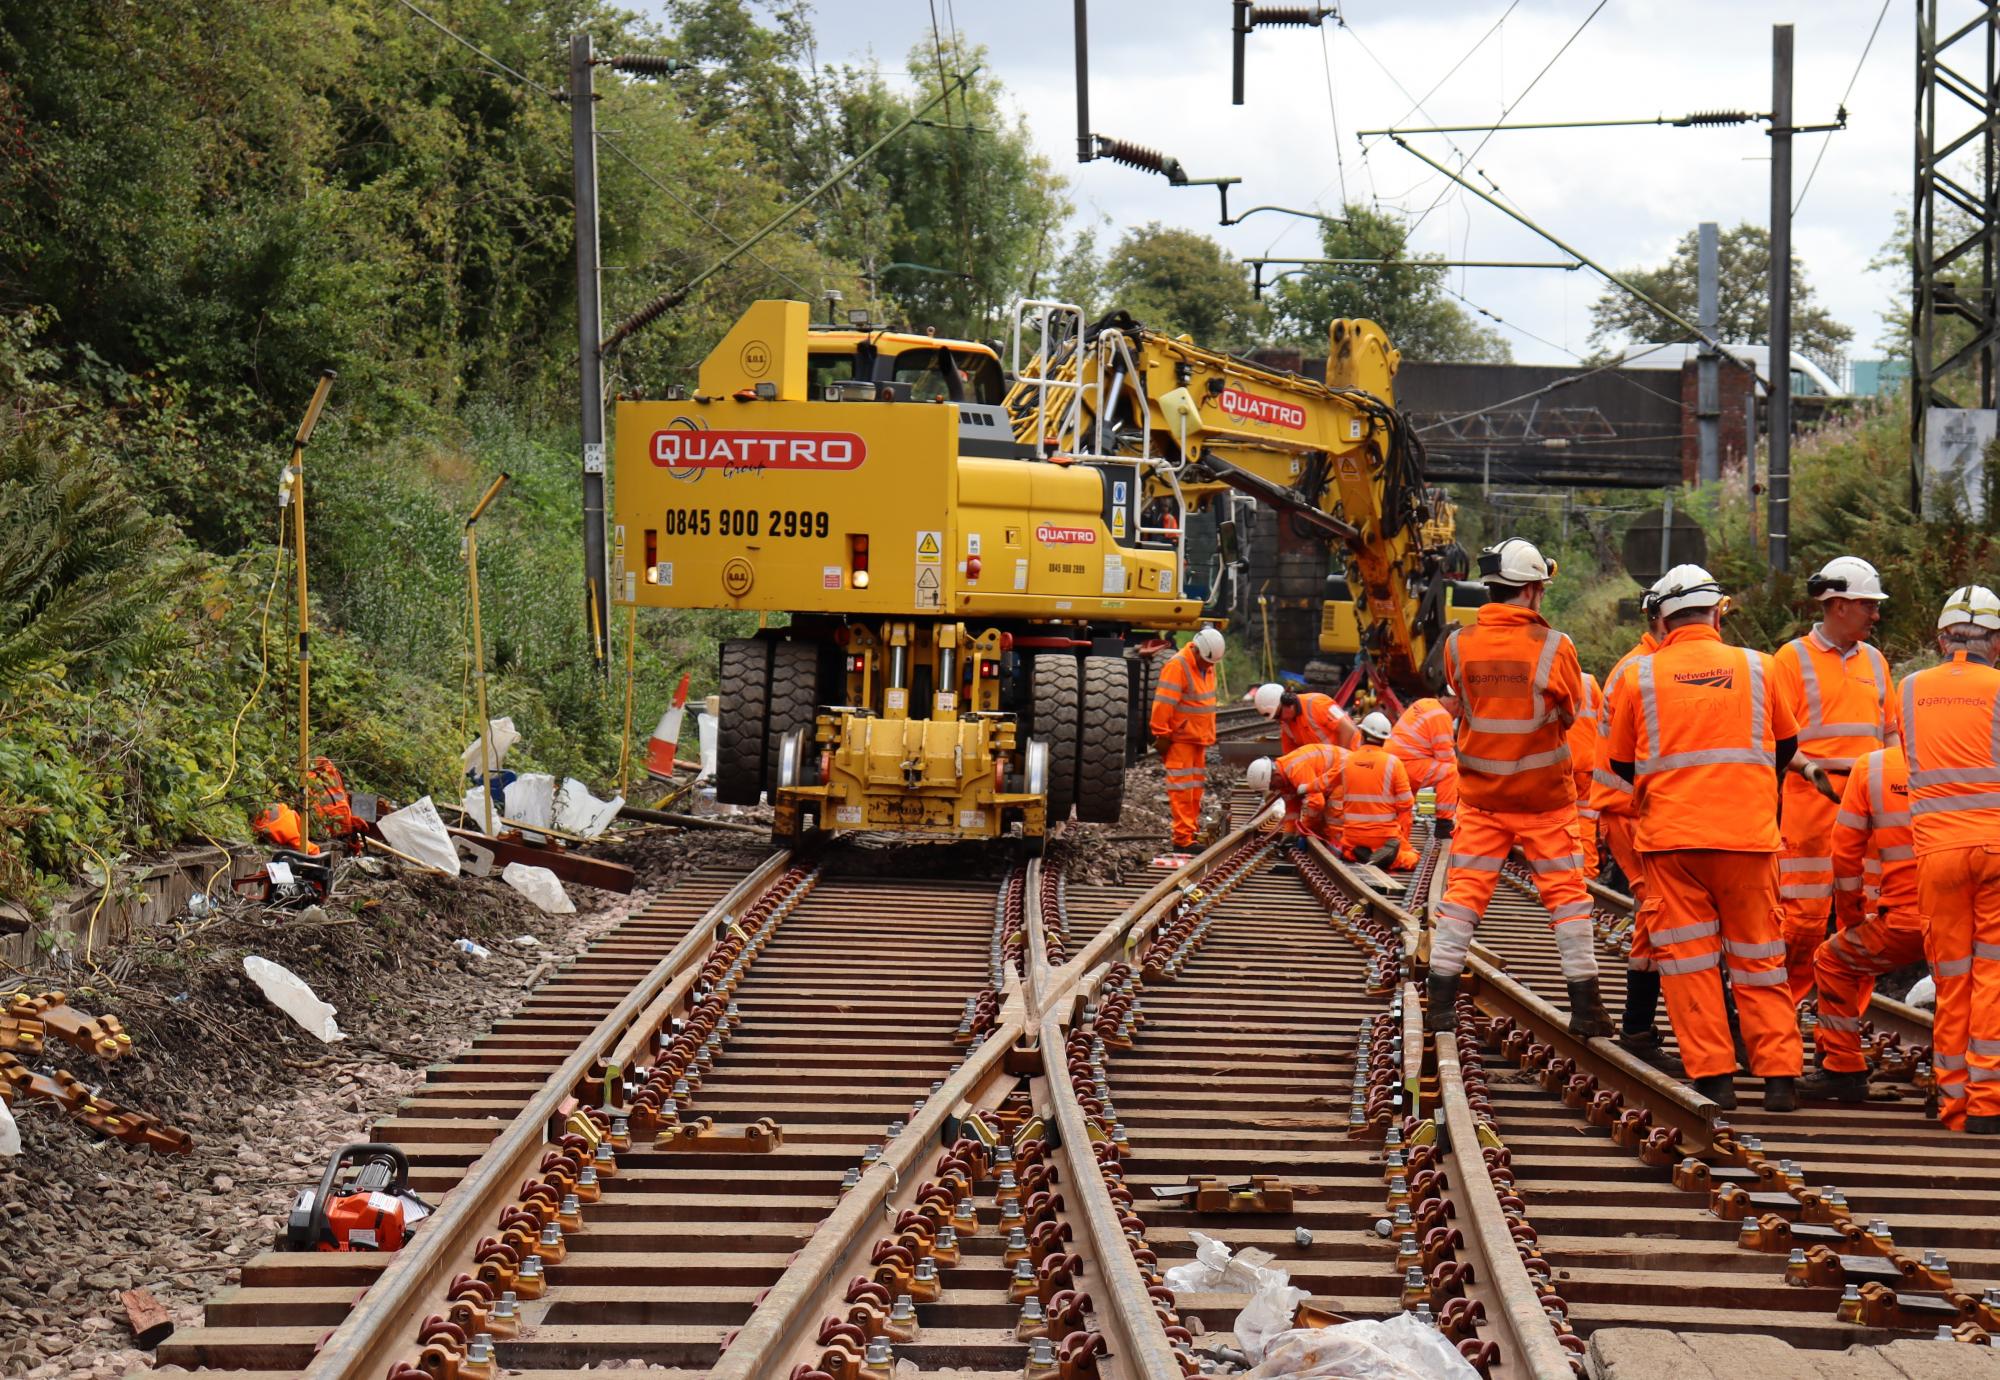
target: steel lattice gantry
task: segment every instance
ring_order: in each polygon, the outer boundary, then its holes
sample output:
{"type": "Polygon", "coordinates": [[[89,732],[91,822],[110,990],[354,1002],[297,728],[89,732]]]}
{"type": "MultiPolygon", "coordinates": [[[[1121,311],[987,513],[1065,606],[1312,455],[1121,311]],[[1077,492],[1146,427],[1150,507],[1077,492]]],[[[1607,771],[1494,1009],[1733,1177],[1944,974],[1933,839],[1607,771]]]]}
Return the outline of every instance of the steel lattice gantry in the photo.
{"type": "Polygon", "coordinates": [[[2000,243],[2000,186],[1995,177],[1996,146],[2000,143],[2000,70],[1996,65],[1996,38],[2000,38],[2000,0],[1918,0],[1916,147],[1913,217],[1913,288],[1911,500],[1914,508],[1922,503],[1926,414],[1930,407],[1995,407],[1995,356],[2000,347],[2000,317],[1995,304],[1996,241],[2000,243]],[[1977,388],[1946,392],[1948,381],[1964,373],[1977,388]],[[1947,329],[1952,321],[1964,322],[1966,331],[1947,329]]]}

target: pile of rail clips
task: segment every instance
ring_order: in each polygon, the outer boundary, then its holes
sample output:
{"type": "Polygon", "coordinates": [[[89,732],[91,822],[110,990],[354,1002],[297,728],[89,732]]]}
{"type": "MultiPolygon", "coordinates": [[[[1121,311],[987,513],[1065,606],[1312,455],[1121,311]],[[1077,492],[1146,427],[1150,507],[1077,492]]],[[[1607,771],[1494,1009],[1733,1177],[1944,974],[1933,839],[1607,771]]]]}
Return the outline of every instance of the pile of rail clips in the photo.
{"type": "Polygon", "coordinates": [[[29,1062],[46,1053],[50,1037],[106,1062],[131,1055],[134,1043],[114,1016],[93,1017],[70,1006],[64,992],[47,992],[34,996],[16,991],[0,1010],[0,1105],[30,1098],[51,1102],[103,1134],[161,1152],[184,1155],[193,1149],[192,1137],[149,1114],[122,1107],[63,1069],[33,1067],[29,1062]]]}

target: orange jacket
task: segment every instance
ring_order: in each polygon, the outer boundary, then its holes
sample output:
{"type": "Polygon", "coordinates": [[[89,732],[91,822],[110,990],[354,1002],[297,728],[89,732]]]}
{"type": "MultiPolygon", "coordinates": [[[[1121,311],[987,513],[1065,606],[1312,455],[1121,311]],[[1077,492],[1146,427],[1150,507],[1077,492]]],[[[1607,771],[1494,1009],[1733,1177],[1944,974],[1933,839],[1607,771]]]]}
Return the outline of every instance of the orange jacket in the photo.
{"type": "Polygon", "coordinates": [[[1179,650],[1162,667],[1151,711],[1149,724],[1151,736],[1205,745],[1215,743],[1215,668],[1198,656],[1190,644],[1179,650]]]}
{"type": "Polygon", "coordinates": [[[1311,743],[1328,743],[1344,747],[1352,747],[1360,742],[1359,730],[1349,715],[1335,703],[1331,696],[1316,692],[1300,692],[1299,697],[1299,712],[1289,721],[1280,725],[1280,753],[1287,753],[1311,743]]]}
{"type": "Polygon", "coordinates": [[[1452,716],[1436,698],[1422,698],[1409,705],[1399,717],[1385,745],[1387,751],[1428,778],[1423,765],[1435,762],[1449,765],[1456,771],[1455,725],[1452,716]]]}
{"type": "Polygon", "coordinates": [[[1287,826],[1337,840],[1343,827],[1346,789],[1343,769],[1348,752],[1332,744],[1310,744],[1276,758],[1271,785],[1285,798],[1288,808],[1287,826]]]}
{"type": "Polygon", "coordinates": [[[1916,926],[1917,881],[1912,836],[1907,762],[1899,746],[1863,754],[1850,773],[1831,836],[1836,912],[1840,929],[1848,928],[1879,908],[1916,926]]]}
{"type": "Polygon", "coordinates": [[[1642,852],[1693,849],[1773,853],[1781,846],[1776,817],[1777,785],[1775,755],[1777,740],[1796,736],[1797,726],[1774,684],[1766,654],[1724,644],[1715,628],[1699,624],[1672,630],[1655,653],[1635,660],[1625,671],[1616,696],[1608,760],[1635,764],[1636,847],[1642,852]]]}
{"type": "Polygon", "coordinates": [[[1594,820],[1599,812],[1588,803],[1596,763],[1604,698],[1598,682],[1592,674],[1586,672],[1581,675],[1582,692],[1576,717],[1566,736],[1575,782],[1579,818],[1594,820]]]}
{"type": "Polygon", "coordinates": [[[1619,660],[1603,683],[1603,705],[1599,715],[1598,742],[1591,779],[1592,783],[1588,804],[1599,815],[1630,815],[1633,807],[1633,786],[1611,770],[1608,747],[1616,695],[1624,680],[1624,674],[1636,658],[1652,655],[1661,644],[1649,631],[1643,635],[1639,643],[1619,660]]]}
{"type": "Polygon", "coordinates": [[[1540,614],[1520,604],[1481,605],[1475,624],[1453,631],[1445,645],[1446,676],[1460,693],[1461,715],[1456,743],[1461,797],[1472,806],[1500,812],[1546,812],[1575,804],[1575,786],[1566,736],[1581,702],[1581,671],[1574,648],[1567,636],[1551,628],[1540,614]]]}
{"type": "MultiPolygon", "coordinates": [[[[1792,640],[1773,654],[1773,678],[1799,727],[1799,759],[1812,758],[1830,771],[1847,772],[1863,753],[1900,743],[1895,684],[1882,653],[1871,644],[1860,642],[1843,653],[1821,634],[1818,624],[1806,635],[1792,640]]],[[[1801,777],[1796,788],[1808,791],[1815,789],[1801,777]]]]}
{"type": "Polygon", "coordinates": [[[1909,675],[1903,683],[1900,717],[1909,772],[1913,841],[1917,857],[1949,849],[1993,844],[2000,836],[2000,669],[1970,660],[1960,651],[1948,663],[1909,675]]]}
{"type": "Polygon", "coordinates": [[[1376,847],[1393,837],[1407,842],[1410,838],[1414,799],[1407,770],[1402,761],[1379,746],[1370,744],[1349,750],[1344,766],[1345,808],[1343,839],[1346,843],[1376,847]]]}

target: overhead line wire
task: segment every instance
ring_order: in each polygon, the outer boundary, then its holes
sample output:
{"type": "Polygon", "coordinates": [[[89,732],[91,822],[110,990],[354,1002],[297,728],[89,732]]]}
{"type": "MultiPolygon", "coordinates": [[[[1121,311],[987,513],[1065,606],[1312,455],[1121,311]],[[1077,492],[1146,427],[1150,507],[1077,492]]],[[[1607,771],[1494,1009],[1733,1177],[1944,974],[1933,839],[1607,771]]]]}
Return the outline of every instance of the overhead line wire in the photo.
{"type": "Polygon", "coordinates": [[[449,28],[410,0],[395,1],[438,31],[520,82],[525,84],[552,100],[560,102],[566,99],[563,95],[516,70],[449,28]]]}
{"type": "MultiPolygon", "coordinates": [[[[1521,0],[1510,0],[1507,8],[1495,22],[1424,95],[1420,100],[1415,101],[1394,123],[1398,127],[1413,113],[1422,113],[1422,103],[1435,95],[1500,28],[1518,5],[1521,0]]],[[[1361,140],[1365,152],[1368,146],[1366,140],[1361,140]]]]}
{"type": "MultiPolygon", "coordinates": [[[[1890,0],[1884,0],[1877,18],[1839,103],[1840,108],[1844,110],[1873,46],[1889,7],[1890,0]]],[[[1824,136],[1819,150],[1793,208],[1794,217],[1802,206],[1836,130],[1829,129],[1824,136]]]]}
{"type": "Polygon", "coordinates": [[[1318,26],[1322,49],[1322,59],[1339,184],[1343,211],[1347,204],[1347,194],[1342,147],[1330,60],[1329,43],[1326,29],[1323,24],[1318,26]]]}

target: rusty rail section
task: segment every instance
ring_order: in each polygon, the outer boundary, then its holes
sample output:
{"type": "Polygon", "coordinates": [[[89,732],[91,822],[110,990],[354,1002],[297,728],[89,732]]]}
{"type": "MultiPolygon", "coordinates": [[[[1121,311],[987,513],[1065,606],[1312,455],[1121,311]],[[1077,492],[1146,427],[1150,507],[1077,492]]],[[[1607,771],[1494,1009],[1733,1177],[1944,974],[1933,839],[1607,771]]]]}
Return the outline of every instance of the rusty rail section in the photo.
{"type": "MultiPolygon", "coordinates": [[[[1760,1331],[1803,1347],[1835,1349],[1903,1334],[1986,1344],[2000,1331],[2000,1290],[1966,1281],[2000,1279],[2000,1217],[1991,1194],[2000,1159],[1991,1144],[1941,1131],[1928,1119],[1921,1098],[1930,1082],[1928,1014],[1887,998],[1874,1001],[1864,1042],[1879,1079],[1908,1088],[1897,1100],[1805,1106],[1793,1114],[1771,1114],[1743,1090],[1741,1111],[1725,1114],[1666,1071],[1638,1062],[1612,1040],[1575,1041],[1564,1016],[1538,995],[1562,987],[1546,918],[1525,876],[1510,868],[1481,929],[1481,942],[1509,966],[1504,973],[1475,954],[1470,995],[1461,997],[1459,1045],[1519,1072],[1490,1082],[1493,1125],[1506,1139],[1540,1256],[1561,1274],[1563,1295],[1549,1306],[1579,1338],[1606,1326],[1664,1326],[1688,1331],[1760,1331]]],[[[1614,1010],[1621,997],[1631,902],[1619,893],[1594,887],[1604,986],[1614,1010]]]]}

